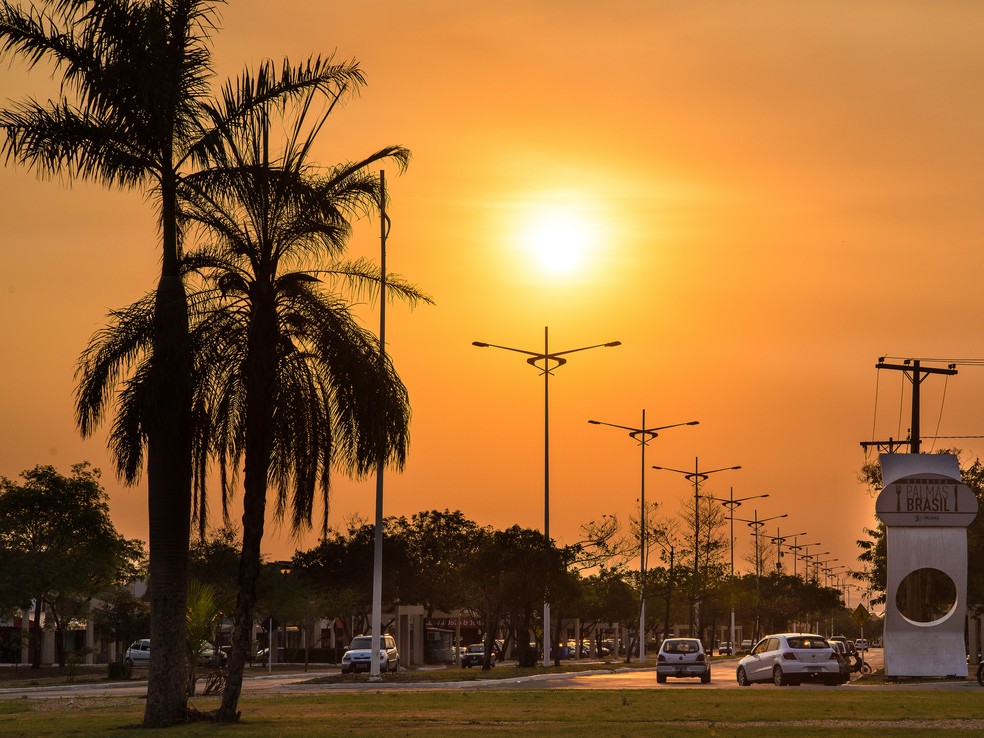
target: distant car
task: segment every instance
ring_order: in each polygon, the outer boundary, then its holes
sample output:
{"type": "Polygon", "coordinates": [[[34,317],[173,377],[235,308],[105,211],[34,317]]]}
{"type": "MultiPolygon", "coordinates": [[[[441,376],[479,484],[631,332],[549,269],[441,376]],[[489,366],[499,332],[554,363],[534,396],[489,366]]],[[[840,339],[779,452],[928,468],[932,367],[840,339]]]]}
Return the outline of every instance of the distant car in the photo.
{"type": "MultiPolygon", "coordinates": [[[[372,659],[372,635],[361,635],[354,637],[343,655],[341,668],[342,674],[364,670],[370,672],[372,659]]],[[[384,634],[380,636],[379,653],[379,672],[398,671],[399,655],[395,641],[392,636],[384,634]]]]}
{"type": "Polygon", "coordinates": [[[741,641],[739,649],[739,653],[740,652],[748,653],[751,649],[754,642],[750,639],[746,639],[741,641]]]}
{"type": "Polygon", "coordinates": [[[731,642],[721,642],[718,646],[718,655],[733,655],[733,647],[731,642]]]}
{"type": "Polygon", "coordinates": [[[225,667],[228,659],[227,653],[223,650],[216,651],[212,644],[204,642],[198,658],[199,663],[205,666],[216,668],[220,668],[225,667]]]}
{"type": "Polygon", "coordinates": [[[821,682],[830,686],[841,684],[841,662],[831,645],[821,635],[797,633],[767,635],[755,645],[749,654],[740,660],[736,672],[739,686],[748,686],[755,682],[772,682],[777,686],[798,685],[804,681],[821,682]]]}
{"type": "Polygon", "coordinates": [[[711,670],[701,640],[694,638],[668,638],[662,642],[657,658],[657,683],[666,683],[667,677],[671,676],[681,678],[699,678],[702,684],[710,683],[711,677],[711,670]]]}
{"type": "MultiPolygon", "coordinates": [[[[474,666],[483,666],[485,654],[484,643],[479,643],[468,646],[461,655],[461,666],[467,668],[474,666]]],[[[490,665],[494,666],[496,659],[494,651],[490,660],[490,665]]]]}
{"type": "Polygon", "coordinates": [[[148,666],[150,653],[150,639],[139,639],[131,644],[124,654],[124,663],[131,667],[136,666],[148,666]]]}
{"type": "Polygon", "coordinates": [[[857,639],[855,642],[855,646],[856,650],[861,651],[867,651],[869,646],[868,645],[868,641],[865,639],[857,639]]]}

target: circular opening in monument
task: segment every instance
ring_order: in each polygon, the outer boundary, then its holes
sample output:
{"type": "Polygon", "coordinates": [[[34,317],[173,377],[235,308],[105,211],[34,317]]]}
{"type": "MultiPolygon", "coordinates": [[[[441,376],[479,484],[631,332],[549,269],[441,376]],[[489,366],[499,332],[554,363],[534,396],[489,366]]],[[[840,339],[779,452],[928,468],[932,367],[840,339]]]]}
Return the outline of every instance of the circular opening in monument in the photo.
{"type": "Polygon", "coordinates": [[[900,582],[896,595],[896,605],[901,615],[911,623],[923,625],[936,623],[944,619],[954,610],[956,603],[956,585],[946,573],[934,568],[923,568],[911,572],[900,582]]]}

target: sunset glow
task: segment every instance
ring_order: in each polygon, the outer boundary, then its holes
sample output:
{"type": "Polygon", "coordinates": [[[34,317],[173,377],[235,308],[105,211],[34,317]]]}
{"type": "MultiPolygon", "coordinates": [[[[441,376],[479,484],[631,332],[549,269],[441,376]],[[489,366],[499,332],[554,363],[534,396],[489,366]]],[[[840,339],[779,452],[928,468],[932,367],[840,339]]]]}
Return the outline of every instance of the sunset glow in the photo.
{"type": "MultiPolygon", "coordinates": [[[[475,339],[540,352],[546,325],[556,350],[620,341],[618,349],[572,353],[549,379],[551,534],[564,545],[581,541],[580,525],[613,514],[628,528],[640,494],[639,449],[628,438],[589,427],[589,417],[634,427],[643,409],[654,427],[698,419],[696,428],[663,431],[647,450],[646,463],[680,469],[742,466],[741,473],[713,475],[702,489],[714,497],[771,495],[741,508],[741,518],[787,516],[782,529],[803,531],[853,569],[864,528],[874,526],[874,501],[858,481],[864,439],[905,437],[910,423],[907,380],[876,375],[877,356],[980,357],[984,146],[981,141],[984,3],[799,0],[722,3],[693,0],[594,3],[535,0],[339,3],[238,1],[218,4],[213,89],[264,59],[302,61],[312,54],[358,61],[368,84],[332,111],[309,157],[323,167],[360,159],[387,146],[406,146],[413,154],[406,172],[387,169],[389,233],[387,267],[434,298],[435,306],[387,305],[386,347],[408,390],[414,416],[406,468],[386,473],[386,516],[456,509],[482,526],[543,526],[544,380],[515,352],[477,350],[475,339]]],[[[86,459],[102,469],[115,523],[126,537],[148,538],[146,479],[130,490],[116,481],[106,439],[111,422],[83,441],[74,423],[74,373],[79,354],[110,311],[133,303],[155,287],[160,271],[160,215],[144,192],[47,179],[4,161],[0,283],[0,341],[4,356],[0,394],[0,475],[11,478],[40,463],[63,470],[86,459]]],[[[958,375],[922,385],[923,432],[937,431],[936,449],[959,446],[968,465],[984,448],[984,371],[961,367],[958,375]]],[[[332,477],[329,523],[337,528],[373,514],[374,478],[332,477]]],[[[647,497],[667,520],[694,506],[693,488],[684,477],[647,470],[647,497]]],[[[50,70],[7,61],[0,68],[4,102],[50,97],[50,70]]],[[[275,560],[316,544],[316,532],[294,538],[270,514],[263,554],[275,560]]],[[[347,256],[379,260],[379,215],[357,220],[347,256]]],[[[744,523],[736,527],[735,567],[745,572],[752,539],[744,523]]],[[[367,331],[379,328],[378,302],[367,297],[359,308],[367,331]]]]}

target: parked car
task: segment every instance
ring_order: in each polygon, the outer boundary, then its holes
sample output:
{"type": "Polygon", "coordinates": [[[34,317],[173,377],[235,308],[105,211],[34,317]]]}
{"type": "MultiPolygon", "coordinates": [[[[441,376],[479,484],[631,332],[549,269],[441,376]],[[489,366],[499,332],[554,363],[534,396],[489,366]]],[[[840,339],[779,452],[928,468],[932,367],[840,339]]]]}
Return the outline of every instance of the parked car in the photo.
{"type": "Polygon", "coordinates": [[[850,680],[851,666],[852,660],[846,644],[843,640],[834,637],[827,640],[838,657],[840,665],[840,677],[841,683],[845,683],[850,680]]]}
{"type": "Polygon", "coordinates": [[[733,655],[733,646],[731,642],[726,642],[719,643],[718,648],[718,655],[733,655]]]}
{"type": "Polygon", "coordinates": [[[747,653],[751,650],[753,643],[752,639],[745,639],[740,642],[739,652],[747,653]]]}
{"type": "Polygon", "coordinates": [[[150,653],[150,639],[139,639],[131,644],[127,649],[124,656],[124,663],[130,667],[137,666],[148,666],[150,653]]]}
{"type": "Polygon", "coordinates": [[[201,651],[198,658],[199,663],[205,666],[213,668],[220,668],[225,667],[228,659],[227,653],[223,650],[216,651],[214,647],[211,643],[203,642],[201,651]]]}
{"type": "Polygon", "coordinates": [[[773,682],[776,686],[797,685],[804,681],[816,681],[832,686],[841,684],[841,663],[829,642],[820,635],[796,633],[767,635],[755,645],[749,654],[740,660],[736,672],[739,686],[748,686],[755,682],[773,682]]]}
{"type": "MultiPolygon", "coordinates": [[[[477,643],[469,646],[461,653],[461,666],[467,668],[474,666],[482,666],[484,663],[485,651],[483,643],[477,643]]],[[[494,667],[496,660],[495,653],[493,652],[489,663],[494,667]]]]}
{"type": "MultiPolygon", "coordinates": [[[[343,674],[363,670],[367,671],[371,670],[372,650],[372,635],[361,635],[354,637],[343,655],[341,669],[343,674]]],[[[383,634],[380,638],[379,651],[379,672],[398,671],[399,655],[395,641],[392,636],[383,634]]]]}
{"type": "Polygon", "coordinates": [[[684,678],[699,677],[702,684],[710,683],[711,671],[701,640],[694,638],[668,638],[662,642],[657,658],[657,683],[665,683],[669,676],[684,678]]]}
{"type": "Polygon", "coordinates": [[[857,639],[855,642],[855,646],[856,650],[861,651],[868,651],[868,641],[865,639],[857,639]]]}

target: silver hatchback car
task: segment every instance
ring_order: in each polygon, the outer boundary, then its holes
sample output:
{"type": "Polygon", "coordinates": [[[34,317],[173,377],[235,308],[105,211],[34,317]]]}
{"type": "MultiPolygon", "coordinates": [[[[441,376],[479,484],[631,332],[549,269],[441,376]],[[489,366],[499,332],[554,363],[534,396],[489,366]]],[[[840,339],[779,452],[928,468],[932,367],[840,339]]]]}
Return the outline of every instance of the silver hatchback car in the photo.
{"type": "Polygon", "coordinates": [[[784,633],[765,636],[752,649],[750,653],[739,661],[736,674],[739,686],[748,686],[755,682],[772,682],[777,686],[798,685],[804,681],[820,682],[832,686],[841,684],[841,662],[832,646],[820,634],[784,633]]]}
{"type": "Polygon", "coordinates": [[[694,638],[668,638],[662,642],[657,658],[657,683],[665,683],[669,676],[684,678],[700,677],[701,683],[709,683],[711,679],[711,670],[701,640],[694,638]]]}

